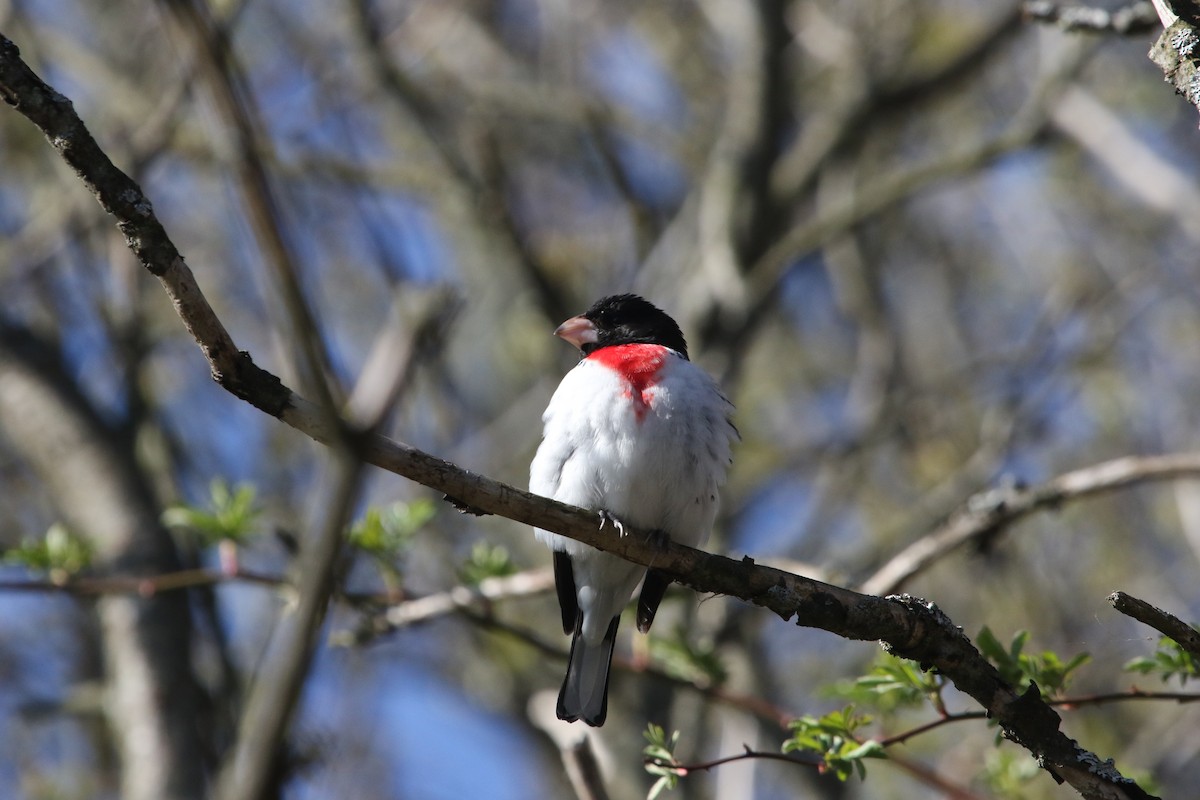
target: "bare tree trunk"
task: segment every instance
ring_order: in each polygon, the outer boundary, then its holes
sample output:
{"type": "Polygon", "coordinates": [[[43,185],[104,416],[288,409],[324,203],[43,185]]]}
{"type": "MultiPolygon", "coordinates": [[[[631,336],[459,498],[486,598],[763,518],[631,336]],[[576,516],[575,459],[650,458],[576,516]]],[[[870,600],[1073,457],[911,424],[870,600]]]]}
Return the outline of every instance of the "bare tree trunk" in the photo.
{"type": "MultiPolygon", "coordinates": [[[[63,520],[73,532],[88,539],[95,548],[95,566],[99,571],[150,575],[179,568],[173,542],[158,521],[158,510],[133,458],[130,443],[105,424],[60,365],[56,352],[26,331],[0,328],[0,426],[15,447],[29,460],[44,481],[63,520]]],[[[190,667],[190,623],[186,595],[177,592],[148,597],[109,594],[97,600],[106,669],[106,710],[122,765],[121,796],[127,800],[160,800],[203,797],[204,781],[197,717],[197,689],[190,667]]]]}

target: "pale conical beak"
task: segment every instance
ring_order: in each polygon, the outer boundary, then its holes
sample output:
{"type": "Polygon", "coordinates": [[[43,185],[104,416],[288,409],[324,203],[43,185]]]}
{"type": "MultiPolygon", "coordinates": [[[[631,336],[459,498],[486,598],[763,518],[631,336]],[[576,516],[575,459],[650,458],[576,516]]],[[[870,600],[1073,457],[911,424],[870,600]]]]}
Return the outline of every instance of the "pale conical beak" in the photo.
{"type": "Polygon", "coordinates": [[[555,330],[554,334],[582,350],[584,345],[597,342],[597,334],[594,324],[584,316],[576,316],[565,321],[555,330]]]}

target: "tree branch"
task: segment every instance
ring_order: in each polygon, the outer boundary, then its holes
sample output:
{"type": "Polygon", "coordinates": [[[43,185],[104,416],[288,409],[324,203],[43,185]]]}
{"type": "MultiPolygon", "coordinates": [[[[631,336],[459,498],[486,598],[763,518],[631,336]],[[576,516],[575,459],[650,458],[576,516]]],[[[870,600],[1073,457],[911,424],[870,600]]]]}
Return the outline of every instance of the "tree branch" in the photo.
{"type": "MultiPolygon", "coordinates": [[[[699,592],[730,595],[766,608],[803,626],[823,629],[852,640],[881,640],[893,654],[918,661],[925,669],[936,669],[984,707],[1008,737],[1033,753],[1047,771],[1088,798],[1146,798],[1145,791],[1059,730],[1060,718],[1041,698],[1035,687],[1020,696],[935,604],[908,596],[874,597],[755,564],[749,557],[739,561],[671,543],[660,549],[640,530],[615,538],[600,530],[594,513],[531,494],[471,472],[405,444],[369,434],[361,451],[365,461],[440,491],[479,512],[496,514],[567,536],[636,563],[657,568],[699,592]]],[[[320,443],[340,439],[329,414],[285,388],[277,378],[254,366],[248,356],[237,352],[136,184],[111,164],[73,111],[70,102],[46,85],[21,61],[15,44],[0,36],[0,95],[39,126],[117,221],[132,248],[151,273],[158,276],[224,387],[320,443]]]]}
{"type": "Polygon", "coordinates": [[[476,586],[457,586],[445,591],[405,600],[392,605],[380,614],[367,617],[358,629],[334,635],[335,644],[357,644],[395,629],[423,622],[442,615],[503,599],[549,593],[554,587],[553,575],[549,567],[521,572],[507,576],[486,578],[476,586]]]}
{"type": "Polygon", "coordinates": [[[1160,21],[1153,4],[1147,0],[1136,0],[1125,6],[1113,10],[1087,5],[1064,5],[1046,0],[1030,0],[1022,5],[1022,12],[1027,19],[1055,24],[1063,30],[1072,32],[1107,33],[1126,35],[1145,33],[1159,27],[1160,21]]]}
{"type": "Polygon", "coordinates": [[[1162,69],[1166,81],[1174,86],[1177,94],[1181,95],[1194,107],[1200,110],[1200,31],[1196,28],[1200,21],[1200,7],[1192,0],[1155,0],[1155,5],[1165,29],[1148,54],[1149,58],[1162,69]]]}
{"type": "Polygon", "coordinates": [[[300,386],[324,407],[332,408],[341,398],[333,381],[330,357],[322,340],[314,306],[304,292],[299,266],[301,261],[294,238],[289,230],[278,192],[259,154],[258,142],[265,140],[264,125],[257,111],[250,85],[242,72],[231,47],[228,31],[214,20],[205,0],[159,0],[181,34],[189,39],[195,50],[199,74],[229,132],[234,152],[237,182],[247,220],[254,234],[283,302],[282,324],[295,348],[291,362],[300,386]]]}
{"type": "Polygon", "coordinates": [[[1117,611],[1153,628],[1174,641],[1195,658],[1200,660],[1200,632],[1180,619],[1140,599],[1119,591],[1110,595],[1108,599],[1117,611]]]}
{"type": "Polygon", "coordinates": [[[860,589],[867,594],[883,594],[898,591],[913,577],[961,546],[989,538],[1038,510],[1059,508],[1064,503],[1150,481],[1200,476],[1200,452],[1144,457],[1128,456],[1065,473],[1043,484],[1032,487],[1001,487],[971,497],[963,508],[941,527],[909,545],[861,583],[860,589]]]}

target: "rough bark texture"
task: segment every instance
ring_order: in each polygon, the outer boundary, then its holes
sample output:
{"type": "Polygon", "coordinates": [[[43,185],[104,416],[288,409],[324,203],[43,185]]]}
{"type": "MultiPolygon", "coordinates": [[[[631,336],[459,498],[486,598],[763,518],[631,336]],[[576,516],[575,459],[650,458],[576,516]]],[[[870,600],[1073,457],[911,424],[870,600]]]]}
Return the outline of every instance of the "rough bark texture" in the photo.
{"type": "Polygon", "coordinates": [[[1184,97],[1192,106],[1200,110],[1200,34],[1193,24],[1181,18],[1166,28],[1149,53],[1150,59],[1162,69],[1166,80],[1174,86],[1177,93],[1184,97]]]}

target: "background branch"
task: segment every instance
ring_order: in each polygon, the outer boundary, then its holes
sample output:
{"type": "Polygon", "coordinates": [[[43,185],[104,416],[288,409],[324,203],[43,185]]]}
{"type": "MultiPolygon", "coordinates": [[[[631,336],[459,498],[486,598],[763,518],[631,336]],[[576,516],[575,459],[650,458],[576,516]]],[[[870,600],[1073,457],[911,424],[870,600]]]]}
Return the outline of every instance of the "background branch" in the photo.
{"type": "Polygon", "coordinates": [[[861,590],[869,594],[886,594],[900,590],[914,577],[960,547],[993,538],[1037,510],[1056,509],[1071,501],[1125,488],[1147,481],[1200,477],[1200,452],[1155,456],[1125,457],[1069,472],[1036,487],[1001,487],[974,496],[942,526],[906,547],[861,583],[861,590]]]}

